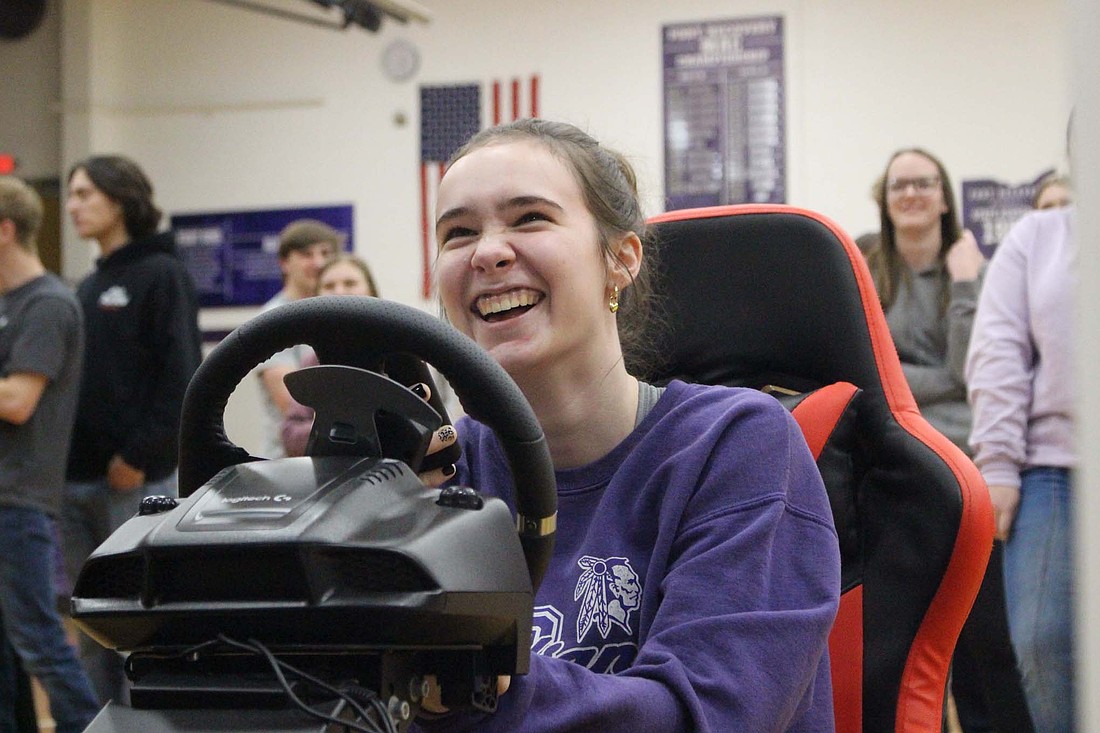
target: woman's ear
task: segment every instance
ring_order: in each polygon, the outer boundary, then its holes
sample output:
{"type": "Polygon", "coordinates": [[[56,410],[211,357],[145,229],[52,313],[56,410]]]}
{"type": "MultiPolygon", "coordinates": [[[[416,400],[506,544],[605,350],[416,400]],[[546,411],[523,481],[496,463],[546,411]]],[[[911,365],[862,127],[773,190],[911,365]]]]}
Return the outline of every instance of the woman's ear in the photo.
{"type": "Polygon", "coordinates": [[[631,283],[640,270],[643,254],[643,247],[640,239],[635,232],[627,232],[618,242],[615,248],[616,254],[610,264],[612,282],[622,289],[631,283]]]}

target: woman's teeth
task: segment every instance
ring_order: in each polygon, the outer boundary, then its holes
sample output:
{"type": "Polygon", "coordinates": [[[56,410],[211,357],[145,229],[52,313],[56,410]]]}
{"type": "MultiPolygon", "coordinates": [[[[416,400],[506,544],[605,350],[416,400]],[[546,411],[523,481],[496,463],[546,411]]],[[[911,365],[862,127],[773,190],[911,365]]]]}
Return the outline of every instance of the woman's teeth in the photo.
{"type": "Polygon", "coordinates": [[[542,297],[537,291],[523,289],[497,295],[483,296],[477,299],[476,306],[479,313],[484,317],[505,312],[517,308],[535,305],[542,297]]]}

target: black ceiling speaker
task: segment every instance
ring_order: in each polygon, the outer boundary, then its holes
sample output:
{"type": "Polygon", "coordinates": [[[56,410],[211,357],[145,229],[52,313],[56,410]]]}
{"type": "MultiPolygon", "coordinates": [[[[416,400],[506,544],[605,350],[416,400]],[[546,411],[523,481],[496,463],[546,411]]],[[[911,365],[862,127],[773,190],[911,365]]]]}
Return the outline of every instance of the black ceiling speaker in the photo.
{"type": "Polygon", "coordinates": [[[9,39],[18,39],[26,36],[33,32],[40,24],[45,14],[46,6],[46,0],[3,0],[0,4],[0,38],[9,39]]]}

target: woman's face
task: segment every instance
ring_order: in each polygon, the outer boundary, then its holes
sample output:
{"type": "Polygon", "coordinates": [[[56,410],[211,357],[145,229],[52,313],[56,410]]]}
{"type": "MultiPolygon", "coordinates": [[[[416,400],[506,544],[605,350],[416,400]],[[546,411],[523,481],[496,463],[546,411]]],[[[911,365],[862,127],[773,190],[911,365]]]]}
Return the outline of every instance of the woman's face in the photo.
{"type": "Polygon", "coordinates": [[[887,213],[897,232],[913,236],[919,236],[933,229],[938,230],[940,226],[940,218],[948,209],[938,168],[934,162],[919,153],[906,152],[897,156],[890,164],[886,175],[887,213]]]}
{"type": "Polygon", "coordinates": [[[492,144],[472,152],[455,162],[441,181],[438,195],[436,236],[439,249],[436,272],[443,305],[450,323],[490,352],[512,376],[549,366],[583,369],[586,359],[604,359],[609,342],[618,345],[614,318],[606,305],[611,283],[598,242],[597,225],[570,170],[540,143],[524,141],[492,144]]]}
{"type": "Polygon", "coordinates": [[[321,275],[318,282],[318,293],[322,295],[345,295],[374,296],[363,272],[355,265],[347,261],[341,261],[329,266],[321,275]]]}
{"type": "Polygon", "coordinates": [[[1044,188],[1037,200],[1035,208],[1040,210],[1067,206],[1072,203],[1072,194],[1068,187],[1059,183],[1052,183],[1044,188]]]}
{"type": "Polygon", "coordinates": [[[125,223],[121,206],[96,186],[83,168],[78,168],[70,179],[65,207],[79,236],[84,239],[107,240],[120,234],[125,238],[125,223]]]}

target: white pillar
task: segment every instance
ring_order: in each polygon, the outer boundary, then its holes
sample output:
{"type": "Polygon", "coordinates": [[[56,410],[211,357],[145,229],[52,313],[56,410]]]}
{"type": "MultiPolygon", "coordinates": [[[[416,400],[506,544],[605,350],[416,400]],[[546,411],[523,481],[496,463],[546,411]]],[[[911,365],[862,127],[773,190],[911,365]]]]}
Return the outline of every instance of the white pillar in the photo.
{"type": "Polygon", "coordinates": [[[1070,0],[1075,103],[1072,171],[1077,191],[1078,209],[1079,277],[1077,335],[1080,406],[1078,439],[1081,461],[1076,490],[1077,565],[1077,698],[1079,731],[1100,731],[1100,623],[1100,502],[1100,452],[1095,449],[1100,443],[1100,311],[1096,304],[1100,296],[1100,43],[1100,4],[1093,0],[1070,0]]]}

